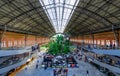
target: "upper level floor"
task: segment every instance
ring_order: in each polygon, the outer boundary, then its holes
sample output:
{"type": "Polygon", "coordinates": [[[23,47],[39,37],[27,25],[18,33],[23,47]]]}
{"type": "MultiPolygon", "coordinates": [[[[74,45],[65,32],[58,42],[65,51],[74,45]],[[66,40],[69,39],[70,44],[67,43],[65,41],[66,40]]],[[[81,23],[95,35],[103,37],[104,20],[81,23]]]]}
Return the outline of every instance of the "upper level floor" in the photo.
{"type": "Polygon", "coordinates": [[[26,47],[16,48],[7,49],[3,50],[0,50],[0,57],[13,55],[20,54],[21,54],[34,51],[35,50],[39,50],[39,46],[41,45],[36,44],[31,46],[26,47]]]}
{"type": "Polygon", "coordinates": [[[87,46],[82,46],[82,48],[95,53],[97,54],[108,55],[120,56],[120,49],[106,49],[94,48],[90,48],[88,44],[87,46]]]}

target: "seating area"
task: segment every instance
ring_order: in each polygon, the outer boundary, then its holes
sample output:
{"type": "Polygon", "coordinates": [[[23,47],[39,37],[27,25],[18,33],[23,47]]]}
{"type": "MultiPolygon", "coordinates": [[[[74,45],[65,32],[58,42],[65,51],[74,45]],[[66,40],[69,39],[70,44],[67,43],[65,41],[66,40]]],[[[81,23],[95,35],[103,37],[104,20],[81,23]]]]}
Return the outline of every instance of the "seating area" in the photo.
{"type": "Polygon", "coordinates": [[[43,63],[42,61],[42,66],[43,64],[44,68],[48,67],[57,68],[65,68],[78,67],[77,63],[73,56],[71,55],[61,55],[63,56],[59,55],[58,56],[56,55],[57,56],[49,55],[45,55],[44,58],[43,63]]]}

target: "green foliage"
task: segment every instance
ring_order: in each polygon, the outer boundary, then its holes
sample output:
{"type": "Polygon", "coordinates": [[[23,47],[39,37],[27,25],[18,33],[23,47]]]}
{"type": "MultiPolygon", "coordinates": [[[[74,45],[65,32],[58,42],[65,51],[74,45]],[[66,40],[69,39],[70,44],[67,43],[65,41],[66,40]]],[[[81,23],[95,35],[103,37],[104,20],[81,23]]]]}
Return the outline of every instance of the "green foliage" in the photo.
{"type": "Polygon", "coordinates": [[[53,54],[57,54],[57,49],[58,51],[57,44],[56,42],[50,42],[49,45],[49,53],[53,54]]]}
{"type": "Polygon", "coordinates": [[[45,45],[41,45],[41,47],[48,47],[48,44],[43,44],[45,45]]]}
{"type": "Polygon", "coordinates": [[[48,53],[57,55],[58,54],[67,54],[69,51],[69,40],[65,40],[67,39],[65,38],[61,35],[58,35],[55,40],[51,40],[49,44],[48,45],[49,49],[48,53]]]}

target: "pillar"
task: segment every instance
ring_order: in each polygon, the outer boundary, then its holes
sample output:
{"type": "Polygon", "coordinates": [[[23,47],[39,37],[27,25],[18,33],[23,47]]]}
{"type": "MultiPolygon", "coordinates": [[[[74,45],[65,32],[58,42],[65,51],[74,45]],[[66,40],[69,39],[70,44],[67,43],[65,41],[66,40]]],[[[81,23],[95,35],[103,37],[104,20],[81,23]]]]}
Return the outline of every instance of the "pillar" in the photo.
{"type": "Polygon", "coordinates": [[[35,44],[38,44],[37,40],[37,36],[35,36],[35,44]]]}
{"type": "Polygon", "coordinates": [[[4,31],[0,31],[0,51],[2,48],[2,41],[4,34],[6,30],[2,30],[4,31]]]}
{"type": "Polygon", "coordinates": [[[91,34],[93,46],[94,49],[94,34],[91,34]]]}
{"type": "Polygon", "coordinates": [[[112,31],[113,31],[116,44],[116,48],[120,47],[119,46],[119,30],[115,30],[114,27],[114,25],[112,25],[112,31]]]}
{"type": "Polygon", "coordinates": [[[84,48],[84,34],[82,37],[82,45],[84,48]]]}
{"type": "Polygon", "coordinates": [[[25,37],[24,42],[26,48],[27,45],[27,39],[28,35],[26,34],[25,33],[25,37]]]}

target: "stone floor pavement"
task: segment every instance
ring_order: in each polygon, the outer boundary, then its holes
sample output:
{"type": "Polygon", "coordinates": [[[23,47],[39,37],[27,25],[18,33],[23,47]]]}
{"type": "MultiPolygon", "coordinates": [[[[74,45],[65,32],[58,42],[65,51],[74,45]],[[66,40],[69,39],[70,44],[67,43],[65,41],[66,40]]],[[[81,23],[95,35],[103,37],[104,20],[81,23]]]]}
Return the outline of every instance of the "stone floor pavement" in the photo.
{"type": "MultiPolygon", "coordinates": [[[[38,59],[36,59],[27,66],[27,69],[25,69],[19,72],[16,76],[53,76],[53,69],[51,68],[46,69],[48,70],[43,70],[45,69],[41,67],[41,65],[38,66],[40,67],[36,69],[36,64],[39,59],[39,63],[40,65],[43,59],[41,58],[38,59]]],[[[83,61],[77,61],[79,65],[79,68],[69,68],[68,71],[68,76],[73,76],[74,73],[75,75],[76,76],[87,76],[87,71],[86,73],[87,69],[89,72],[89,76],[106,76],[104,74],[99,71],[93,66],[88,63],[87,63],[83,61]]]]}

